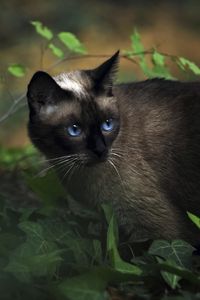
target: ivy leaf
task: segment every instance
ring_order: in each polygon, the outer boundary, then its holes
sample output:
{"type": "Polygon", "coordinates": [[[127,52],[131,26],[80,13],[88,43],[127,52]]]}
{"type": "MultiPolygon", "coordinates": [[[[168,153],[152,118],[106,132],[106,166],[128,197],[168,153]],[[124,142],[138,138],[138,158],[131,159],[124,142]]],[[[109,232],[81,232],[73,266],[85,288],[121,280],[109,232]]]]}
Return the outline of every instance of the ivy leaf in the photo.
{"type": "Polygon", "coordinates": [[[18,226],[21,230],[25,232],[29,239],[30,238],[32,240],[39,240],[43,241],[44,240],[44,236],[43,229],[40,224],[39,224],[35,222],[27,221],[19,224],[18,226]]]}
{"type": "Polygon", "coordinates": [[[58,37],[65,46],[71,51],[76,53],[85,54],[86,52],[86,50],[82,43],[81,43],[75,35],[69,32],[60,32],[58,35],[58,37]]]}
{"type": "Polygon", "coordinates": [[[51,42],[48,46],[50,50],[51,49],[53,54],[58,57],[61,58],[65,55],[64,54],[62,50],[53,44],[51,42]]]}
{"type": "Polygon", "coordinates": [[[22,65],[20,64],[13,64],[8,67],[8,72],[12,75],[16,77],[22,77],[24,76],[26,72],[26,68],[22,65]]]}
{"type": "MultiPolygon", "coordinates": [[[[192,254],[194,250],[194,248],[186,242],[181,240],[177,240],[170,242],[163,240],[158,240],[153,242],[149,250],[149,253],[156,256],[159,263],[162,263],[164,259],[165,263],[166,264],[170,266],[175,267],[177,266],[181,268],[190,267],[191,265],[192,254]]],[[[172,289],[176,288],[181,277],[176,274],[164,271],[161,271],[161,274],[164,280],[169,284],[172,289]]]]}
{"type": "Polygon", "coordinates": [[[180,240],[175,240],[170,243],[170,242],[163,240],[158,240],[153,242],[149,250],[150,254],[158,256],[165,259],[166,260],[173,261],[177,266],[184,267],[189,267],[191,264],[192,252],[193,254],[194,249],[191,245],[184,241],[180,240]]]}
{"type": "Polygon", "coordinates": [[[30,23],[34,26],[37,33],[43,37],[48,40],[51,40],[53,38],[53,34],[51,30],[47,27],[42,24],[41,22],[37,21],[31,21],[30,23]]]}
{"type": "Polygon", "coordinates": [[[179,57],[177,61],[178,66],[183,70],[185,70],[185,67],[187,67],[196,75],[200,75],[200,68],[193,62],[192,62],[189,60],[183,57],[179,57]]]}
{"type": "MultiPolygon", "coordinates": [[[[161,274],[166,283],[173,289],[175,289],[178,285],[179,280],[180,282],[181,277],[175,274],[168,272],[165,271],[161,271],[161,274]]],[[[175,261],[168,261],[170,260],[166,261],[166,265],[167,264],[171,266],[175,266],[177,265],[173,262],[175,261]]],[[[160,263],[164,262],[163,261],[161,258],[157,257],[157,261],[160,263]]]]}
{"type": "Polygon", "coordinates": [[[200,218],[193,214],[189,212],[187,212],[188,217],[189,217],[194,224],[200,229],[200,218]]]}
{"type": "Polygon", "coordinates": [[[54,275],[56,271],[62,260],[61,254],[64,250],[57,249],[56,245],[52,243],[46,242],[48,241],[43,241],[39,243],[30,240],[20,245],[10,256],[10,259],[8,264],[4,270],[13,274],[16,278],[22,282],[30,282],[33,276],[35,277],[48,276],[50,277],[54,275]]]}

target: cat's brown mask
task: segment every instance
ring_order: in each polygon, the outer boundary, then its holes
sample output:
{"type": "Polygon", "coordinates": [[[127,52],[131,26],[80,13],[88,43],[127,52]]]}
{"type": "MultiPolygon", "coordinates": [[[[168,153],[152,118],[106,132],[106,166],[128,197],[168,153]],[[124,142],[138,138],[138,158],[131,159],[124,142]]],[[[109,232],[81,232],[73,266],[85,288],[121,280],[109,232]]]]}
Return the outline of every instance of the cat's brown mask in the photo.
{"type": "Polygon", "coordinates": [[[30,112],[29,129],[29,133],[33,143],[48,157],[56,157],[77,154],[81,157],[85,164],[94,163],[107,160],[112,144],[118,134],[120,126],[120,119],[119,112],[116,100],[112,93],[113,80],[116,72],[119,58],[119,51],[113,55],[113,56],[98,67],[92,70],[78,71],[61,74],[53,78],[47,73],[40,71],[34,74],[29,84],[27,96],[30,112]]]}

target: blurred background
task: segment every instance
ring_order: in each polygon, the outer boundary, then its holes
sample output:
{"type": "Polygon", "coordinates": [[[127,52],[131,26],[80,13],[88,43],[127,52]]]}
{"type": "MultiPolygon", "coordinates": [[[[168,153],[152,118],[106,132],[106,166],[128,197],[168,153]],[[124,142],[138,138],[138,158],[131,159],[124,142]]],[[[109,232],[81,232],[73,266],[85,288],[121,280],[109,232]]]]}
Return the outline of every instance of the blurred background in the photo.
{"type": "MultiPolygon", "coordinates": [[[[200,18],[199,14],[200,4],[199,0],[112,0],[103,1],[95,0],[74,1],[60,0],[41,1],[11,0],[0,0],[0,7],[0,91],[0,117],[6,113],[13,101],[25,93],[27,84],[34,72],[39,69],[48,69],[48,66],[55,62],[56,58],[48,51],[42,54],[43,40],[36,34],[30,21],[37,20],[50,28],[56,33],[63,31],[69,31],[77,35],[86,47],[89,54],[112,54],[118,49],[124,50],[130,48],[130,36],[135,26],[140,33],[146,49],[157,46],[159,50],[167,53],[186,57],[200,65],[200,18]],[[21,63],[27,67],[27,73],[25,77],[19,79],[7,74],[6,70],[11,63],[21,63]]],[[[29,143],[26,130],[26,124],[28,116],[27,109],[23,109],[0,124],[0,145],[12,147],[21,147],[29,143]]],[[[91,68],[101,63],[104,58],[89,58],[64,62],[51,70],[52,75],[63,71],[67,71],[79,68],[91,68]]],[[[120,64],[119,81],[127,81],[145,78],[139,69],[132,64],[122,59],[120,64]]]]}

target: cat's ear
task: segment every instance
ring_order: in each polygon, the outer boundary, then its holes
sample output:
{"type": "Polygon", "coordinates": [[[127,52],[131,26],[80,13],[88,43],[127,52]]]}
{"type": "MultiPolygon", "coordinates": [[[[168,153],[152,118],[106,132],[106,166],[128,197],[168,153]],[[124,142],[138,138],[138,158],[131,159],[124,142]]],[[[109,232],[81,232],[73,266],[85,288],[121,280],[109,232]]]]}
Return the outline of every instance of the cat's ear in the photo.
{"type": "Polygon", "coordinates": [[[92,71],[92,75],[94,82],[94,87],[97,92],[103,92],[109,95],[113,94],[112,93],[112,88],[114,80],[116,76],[118,70],[119,60],[119,49],[112,57],[107,60],[102,64],[93,70],[92,71]]]}
{"type": "Polygon", "coordinates": [[[63,96],[63,91],[51,76],[45,72],[41,71],[37,71],[33,76],[28,86],[27,97],[30,111],[31,115],[35,115],[38,114],[43,106],[51,105],[55,105],[63,96]]]}

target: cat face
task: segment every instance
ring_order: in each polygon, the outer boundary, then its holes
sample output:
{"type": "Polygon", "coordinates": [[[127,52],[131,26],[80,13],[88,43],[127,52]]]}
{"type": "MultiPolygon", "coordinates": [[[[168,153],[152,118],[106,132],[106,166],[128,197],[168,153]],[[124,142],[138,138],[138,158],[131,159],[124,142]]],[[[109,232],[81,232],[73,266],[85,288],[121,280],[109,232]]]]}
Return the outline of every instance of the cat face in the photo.
{"type": "Polygon", "coordinates": [[[112,84],[116,69],[118,60],[118,51],[115,55],[94,70],[78,71],[59,75],[53,78],[45,72],[36,72],[29,84],[27,96],[30,112],[29,133],[33,143],[48,157],[54,158],[64,156],[72,156],[76,155],[84,164],[88,165],[106,161],[108,159],[111,147],[118,134],[120,127],[120,117],[117,102],[112,93],[112,84]]]}

